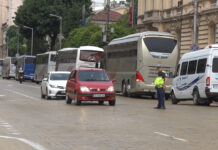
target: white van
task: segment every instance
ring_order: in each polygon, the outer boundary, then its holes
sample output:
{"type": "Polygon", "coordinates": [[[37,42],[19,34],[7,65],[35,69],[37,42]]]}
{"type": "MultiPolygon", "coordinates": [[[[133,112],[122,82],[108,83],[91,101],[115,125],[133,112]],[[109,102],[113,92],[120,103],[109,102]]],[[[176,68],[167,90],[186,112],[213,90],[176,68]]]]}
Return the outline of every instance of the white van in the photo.
{"type": "Polygon", "coordinates": [[[198,104],[209,105],[214,101],[218,102],[218,44],[214,44],[216,45],[210,45],[206,47],[202,50],[191,52],[183,55],[183,56],[179,62],[177,70],[177,76],[174,78],[173,83],[171,95],[172,101],[173,104],[177,104],[179,101],[186,100],[193,100],[194,104],[198,104]]]}

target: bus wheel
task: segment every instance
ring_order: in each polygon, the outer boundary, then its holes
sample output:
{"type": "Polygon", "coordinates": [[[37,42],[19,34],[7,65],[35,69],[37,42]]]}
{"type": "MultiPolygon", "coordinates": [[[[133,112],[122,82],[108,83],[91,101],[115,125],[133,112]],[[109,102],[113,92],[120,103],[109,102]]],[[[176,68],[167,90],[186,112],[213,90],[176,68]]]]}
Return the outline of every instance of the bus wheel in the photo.
{"type": "Polygon", "coordinates": [[[196,89],[193,93],[193,102],[195,105],[199,105],[200,96],[198,91],[196,89]]]}
{"type": "Polygon", "coordinates": [[[130,93],[131,86],[129,82],[126,88],[127,90],[126,89],[127,93],[127,96],[130,97],[132,96],[131,91],[130,93]]]}
{"type": "Polygon", "coordinates": [[[178,102],[178,98],[177,100],[176,97],[173,91],[171,93],[171,98],[172,104],[178,104],[179,100],[178,102]]]}
{"type": "Polygon", "coordinates": [[[122,94],[123,96],[127,96],[127,89],[126,84],[127,83],[123,82],[122,87],[122,94]]]}

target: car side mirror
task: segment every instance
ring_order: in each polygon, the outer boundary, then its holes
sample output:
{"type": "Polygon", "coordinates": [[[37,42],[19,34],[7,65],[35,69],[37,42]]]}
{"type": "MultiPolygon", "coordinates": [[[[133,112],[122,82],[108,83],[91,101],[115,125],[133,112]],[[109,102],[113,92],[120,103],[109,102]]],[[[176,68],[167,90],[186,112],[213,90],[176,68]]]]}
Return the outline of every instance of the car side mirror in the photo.
{"type": "Polygon", "coordinates": [[[112,82],[116,82],[116,79],[112,79],[112,82]]]}

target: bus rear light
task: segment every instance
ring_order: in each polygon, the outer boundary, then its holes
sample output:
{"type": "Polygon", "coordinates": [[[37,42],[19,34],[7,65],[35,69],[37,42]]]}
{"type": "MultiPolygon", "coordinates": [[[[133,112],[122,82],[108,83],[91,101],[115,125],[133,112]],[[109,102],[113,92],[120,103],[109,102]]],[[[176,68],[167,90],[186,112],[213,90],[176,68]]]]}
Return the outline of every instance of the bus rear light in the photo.
{"type": "Polygon", "coordinates": [[[136,82],[144,82],[144,80],[141,74],[139,73],[141,72],[137,72],[136,75],[136,82]]]}
{"type": "Polygon", "coordinates": [[[206,80],[206,85],[207,87],[210,86],[210,77],[207,77],[206,80]]]}

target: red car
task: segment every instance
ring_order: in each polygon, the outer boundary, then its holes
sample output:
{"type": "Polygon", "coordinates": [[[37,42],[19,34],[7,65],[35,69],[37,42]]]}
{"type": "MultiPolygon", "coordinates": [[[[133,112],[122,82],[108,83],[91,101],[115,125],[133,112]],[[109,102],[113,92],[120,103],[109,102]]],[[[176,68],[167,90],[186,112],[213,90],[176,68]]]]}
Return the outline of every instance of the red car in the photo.
{"type": "Polygon", "coordinates": [[[99,104],[104,104],[104,101],[108,101],[110,105],[114,106],[116,102],[116,97],[113,82],[115,82],[115,80],[111,80],[109,76],[106,72],[105,70],[101,69],[91,68],[87,68],[89,69],[81,69],[72,71],[66,85],[66,102],[67,104],[71,104],[73,99],[77,105],[80,105],[82,101],[98,101],[99,104]]]}

